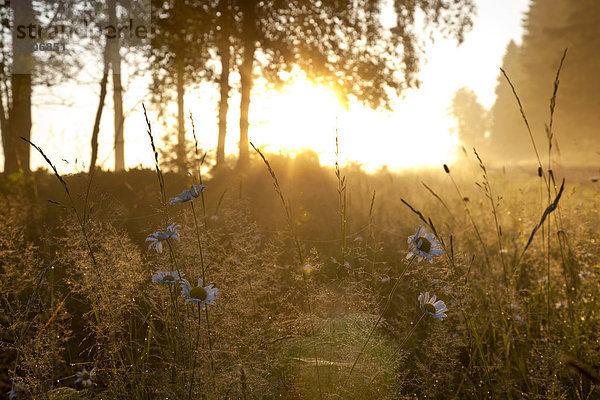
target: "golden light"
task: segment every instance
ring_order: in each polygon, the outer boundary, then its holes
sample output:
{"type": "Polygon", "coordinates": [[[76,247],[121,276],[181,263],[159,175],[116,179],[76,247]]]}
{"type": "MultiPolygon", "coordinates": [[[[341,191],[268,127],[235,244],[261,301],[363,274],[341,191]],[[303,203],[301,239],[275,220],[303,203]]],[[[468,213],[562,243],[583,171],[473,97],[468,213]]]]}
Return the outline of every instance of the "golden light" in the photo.
{"type": "Polygon", "coordinates": [[[423,101],[399,102],[395,106],[399,111],[392,112],[370,109],[356,101],[351,101],[346,111],[340,106],[335,94],[327,87],[313,85],[301,71],[296,71],[289,77],[287,86],[279,91],[269,89],[261,82],[252,103],[252,112],[250,136],[252,141],[269,152],[280,152],[292,155],[307,148],[317,153],[323,165],[335,164],[335,147],[336,125],[338,129],[341,162],[351,161],[362,164],[367,171],[373,171],[386,164],[394,169],[429,166],[438,166],[453,159],[458,144],[456,137],[448,132],[447,127],[452,125],[450,118],[438,117],[432,118],[431,108],[423,101]]]}

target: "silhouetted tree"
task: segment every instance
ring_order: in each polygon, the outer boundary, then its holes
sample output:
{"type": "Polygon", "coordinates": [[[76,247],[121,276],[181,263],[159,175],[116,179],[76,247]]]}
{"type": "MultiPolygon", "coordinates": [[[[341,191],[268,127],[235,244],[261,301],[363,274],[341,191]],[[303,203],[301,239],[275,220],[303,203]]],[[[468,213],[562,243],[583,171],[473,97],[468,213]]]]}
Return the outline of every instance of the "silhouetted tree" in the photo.
{"type": "Polygon", "coordinates": [[[214,16],[214,23],[210,25],[215,26],[213,38],[216,43],[217,53],[220,60],[219,87],[220,92],[218,116],[218,140],[216,156],[216,161],[217,165],[222,165],[225,159],[225,142],[227,130],[227,117],[229,105],[230,85],[229,80],[230,72],[232,65],[232,30],[235,29],[234,25],[232,4],[232,0],[219,0],[216,9],[217,11],[214,16]]]}
{"type": "Polygon", "coordinates": [[[236,21],[241,21],[241,48],[242,59],[240,67],[241,83],[239,165],[244,166],[248,157],[248,117],[256,54],[258,50],[268,57],[268,62],[261,66],[262,73],[270,79],[277,79],[276,74],[283,69],[290,69],[295,65],[301,66],[311,80],[334,88],[343,102],[351,96],[371,107],[389,106],[391,98],[409,88],[418,86],[417,74],[421,53],[421,33],[425,35],[434,29],[453,35],[461,42],[465,30],[470,27],[474,5],[472,0],[420,2],[393,1],[393,8],[397,16],[395,26],[388,28],[382,24],[382,14],[388,11],[383,1],[296,0],[288,1],[266,1],[249,0],[235,2],[236,21]],[[423,24],[419,24],[418,15],[424,15],[423,24]],[[423,29],[419,34],[416,30],[417,25],[423,29]]]}
{"type": "MultiPolygon", "coordinates": [[[[568,53],[561,72],[553,124],[554,141],[553,149],[579,163],[593,160],[598,149],[598,127],[600,123],[600,116],[597,111],[600,104],[600,79],[596,73],[600,65],[600,54],[597,50],[600,45],[600,5],[597,1],[589,0],[574,2],[566,0],[534,0],[524,20],[525,33],[520,48],[513,43],[509,44],[504,62],[504,68],[516,88],[532,131],[541,159],[547,160],[548,144],[546,127],[550,119],[550,99],[554,90],[554,81],[563,51],[568,47],[568,53]]],[[[521,117],[515,97],[503,76],[499,74],[496,102],[492,110],[492,125],[491,138],[499,161],[535,160],[529,135],[521,117]]]]}
{"type": "Polygon", "coordinates": [[[185,130],[186,112],[184,106],[184,98],[186,87],[197,82],[208,73],[206,62],[209,57],[208,50],[207,29],[210,21],[207,13],[209,6],[207,1],[189,0],[153,0],[153,22],[154,34],[152,42],[152,51],[151,70],[153,77],[151,88],[156,105],[164,112],[164,108],[171,98],[174,91],[177,104],[177,134],[176,161],[178,172],[187,172],[185,130]]]}
{"type": "MultiPolygon", "coordinates": [[[[495,91],[497,98],[490,112],[491,116],[491,125],[490,142],[494,149],[492,156],[495,161],[504,160],[508,149],[512,149],[513,154],[518,157],[533,156],[530,139],[526,130],[515,98],[511,88],[504,76],[500,74],[497,79],[497,83],[495,91]]],[[[522,79],[520,67],[518,62],[520,49],[514,41],[510,41],[507,47],[503,60],[502,67],[509,75],[513,83],[521,87],[522,79]]]]}
{"type": "Polygon", "coordinates": [[[8,174],[20,171],[30,172],[30,148],[28,144],[20,140],[19,136],[30,140],[32,122],[31,115],[32,75],[34,67],[33,51],[31,45],[32,41],[28,38],[17,40],[18,29],[9,30],[19,25],[27,26],[35,22],[35,15],[32,0],[24,0],[12,5],[13,13],[12,20],[9,19],[11,14],[7,4],[2,5],[6,8],[3,17],[7,19],[2,28],[9,31],[3,35],[3,50],[4,62],[3,75],[6,92],[2,107],[6,113],[3,117],[4,123],[2,127],[5,163],[4,171],[8,174]]]}
{"type": "Polygon", "coordinates": [[[488,139],[489,121],[488,110],[483,107],[479,102],[477,96],[473,90],[466,87],[462,87],[456,91],[452,100],[449,112],[457,122],[458,135],[460,142],[468,148],[474,147],[479,151],[485,151],[488,147],[488,139]]]}

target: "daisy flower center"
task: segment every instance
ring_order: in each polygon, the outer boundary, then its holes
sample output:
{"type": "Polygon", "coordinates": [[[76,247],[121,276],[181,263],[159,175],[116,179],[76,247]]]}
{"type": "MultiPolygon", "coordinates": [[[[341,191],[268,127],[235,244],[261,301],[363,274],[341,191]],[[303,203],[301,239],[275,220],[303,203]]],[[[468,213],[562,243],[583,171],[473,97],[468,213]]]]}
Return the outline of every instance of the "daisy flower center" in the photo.
{"type": "Polygon", "coordinates": [[[175,281],[175,278],[173,276],[169,275],[165,275],[163,278],[163,281],[167,282],[171,282],[175,281]]]}
{"type": "Polygon", "coordinates": [[[420,237],[417,241],[417,243],[421,243],[417,245],[417,249],[423,252],[428,253],[430,252],[431,248],[431,243],[428,239],[424,237],[420,237]]]}
{"type": "Polygon", "coordinates": [[[206,300],[208,295],[206,290],[202,287],[194,287],[190,292],[190,297],[204,301],[205,300],[206,300]]]}
{"type": "Polygon", "coordinates": [[[429,304],[431,303],[427,303],[425,304],[424,305],[424,309],[428,312],[434,314],[436,314],[436,310],[434,306],[435,305],[429,304]]]}
{"type": "Polygon", "coordinates": [[[84,372],[81,377],[82,380],[86,380],[90,379],[90,374],[88,372],[84,372]]]}

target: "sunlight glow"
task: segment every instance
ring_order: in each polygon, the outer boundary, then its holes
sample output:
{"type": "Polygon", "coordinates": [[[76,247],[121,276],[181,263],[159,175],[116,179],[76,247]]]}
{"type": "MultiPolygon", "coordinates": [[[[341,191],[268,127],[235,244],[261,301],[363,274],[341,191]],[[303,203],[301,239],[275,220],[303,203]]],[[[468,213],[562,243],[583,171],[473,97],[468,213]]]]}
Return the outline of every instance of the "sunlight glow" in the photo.
{"type": "MultiPolygon", "coordinates": [[[[506,46],[511,38],[519,43],[522,32],[521,18],[530,3],[526,0],[508,0],[501,2],[478,0],[478,14],[472,31],[466,35],[464,43],[458,48],[455,41],[436,36],[434,43],[426,46],[426,60],[418,77],[423,83],[419,89],[406,91],[404,98],[398,99],[392,105],[393,112],[371,110],[352,100],[347,110],[340,107],[335,95],[328,88],[315,86],[297,69],[287,76],[281,75],[288,83],[278,91],[261,78],[256,80],[252,93],[249,135],[254,144],[270,152],[296,154],[304,149],[310,149],[318,154],[322,164],[333,165],[335,161],[335,135],[338,127],[341,160],[359,163],[369,172],[386,165],[393,170],[441,165],[453,161],[459,154],[460,144],[453,130],[456,123],[447,113],[454,92],[462,86],[474,89],[485,108],[494,104],[496,80],[506,46]]],[[[90,158],[90,137],[97,106],[100,72],[90,65],[81,80],[89,83],[69,82],[50,89],[37,87],[33,94],[33,117],[32,140],[42,147],[57,164],[62,173],[84,170],[90,158]]],[[[162,138],[176,133],[175,103],[167,105],[170,115],[165,119],[160,118],[148,92],[149,77],[131,77],[124,75],[126,120],[124,131],[126,167],[153,166],[141,103],[146,103],[156,140],[161,148],[162,138]]],[[[200,145],[214,157],[217,141],[217,106],[219,99],[218,88],[212,83],[204,82],[197,87],[189,88],[185,96],[185,114],[193,113],[200,145]]],[[[112,99],[110,94],[106,100],[106,109],[102,117],[99,141],[98,166],[112,170],[114,162],[112,99]]],[[[234,159],[238,152],[240,95],[237,90],[231,90],[225,152],[234,159]]],[[[40,156],[32,151],[31,167],[35,169],[46,164],[40,156]]],[[[231,86],[239,87],[239,73],[231,74],[231,86]]],[[[186,137],[192,141],[191,123],[186,117],[186,137]]],[[[0,150],[0,164],[4,160],[0,150]]]]}
{"type": "Polygon", "coordinates": [[[356,101],[351,101],[346,111],[340,106],[335,94],[328,88],[311,84],[301,71],[296,71],[289,79],[288,85],[282,91],[266,90],[255,98],[252,104],[255,119],[250,132],[251,140],[258,145],[263,145],[266,151],[288,153],[309,149],[318,154],[322,165],[333,165],[335,161],[335,138],[337,125],[339,138],[340,157],[343,162],[355,162],[364,166],[366,170],[373,171],[387,165],[394,169],[422,166],[435,166],[451,160],[458,144],[455,136],[450,134],[447,129],[449,121],[444,118],[431,118],[431,113],[425,104],[414,103],[404,104],[393,113],[382,110],[372,110],[356,101]]]}

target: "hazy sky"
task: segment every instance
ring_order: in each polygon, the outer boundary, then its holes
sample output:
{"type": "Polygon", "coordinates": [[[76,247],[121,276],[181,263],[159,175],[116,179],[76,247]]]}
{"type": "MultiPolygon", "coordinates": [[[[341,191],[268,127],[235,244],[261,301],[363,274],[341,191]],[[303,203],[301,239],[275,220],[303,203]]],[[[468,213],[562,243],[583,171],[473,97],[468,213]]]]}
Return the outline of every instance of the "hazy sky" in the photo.
{"type": "MultiPolygon", "coordinates": [[[[420,165],[436,165],[453,160],[457,146],[456,136],[450,133],[455,123],[447,114],[454,91],[463,86],[468,86],[476,92],[484,106],[490,107],[495,99],[494,90],[506,45],[512,38],[520,43],[522,32],[522,17],[528,6],[528,0],[477,0],[478,15],[463,44],[457,48],[454,41],[439,38],[427,49],[426,62],[421,71],[422,88],[408,92],[405,99],[397,103],[393,113],[374,112],[354,103],[348,112],[342,112],[336,104],[333,95],[323,88],[315,88],[297,73],[294,84],[280,92],[268,91],[262,82],[257,82],[252,100],[250,138],[256,145],[264,145],[268,151],[293,151],[309,147],[320,154],[322,163],[330,164],[334,158],[336,118],[338,122],[342,157],[362,163],[370,170],[385,164],[394,169],[420,165]]],[[[72,106],[57,106],[51,94],[37,92],[34,98],[32,140],[41,146],[63,172],[73,172],[76,158],[81,169],[81,160],[87,164],[90,156],[90,137],[98,99],[98,83],[77,87],[54,88],[53,93],[72,102],[72,106]]],[[[130,110],[125,123],[125,154],[127,167],[153,164],[140,103],[148,100],[145,80],[128,82],[129,90],[125,95],[124,110],[130,110]]],[[[217,134],[216,108],[219,92],[207,83],[198,91],[186,94],[186,109],[193,112],[201,144],[209,150],[216,148],[217,134]]],[[[113,168],[112,107],[109,91],[107,107],[104,112],[99,140],[99,164],[106,168],[113,168]]],[[[239,95],[231,97],[227,146],[227,153],[236,153],[238,136],[239,95]]],[[[44,164],[42,158],[32,152],[32,169],[44,164]]],[[[156,122],[154,131],[160,136],[165,132],[156,122]]],[[[175,133],[175,119],[168,124],[175,133]]],[[[90,81],[99,81],[100,77],[89,76],[90,81]]],[[[156,119],[156,113],[151,113],[151,119],[156,119]]]]}

